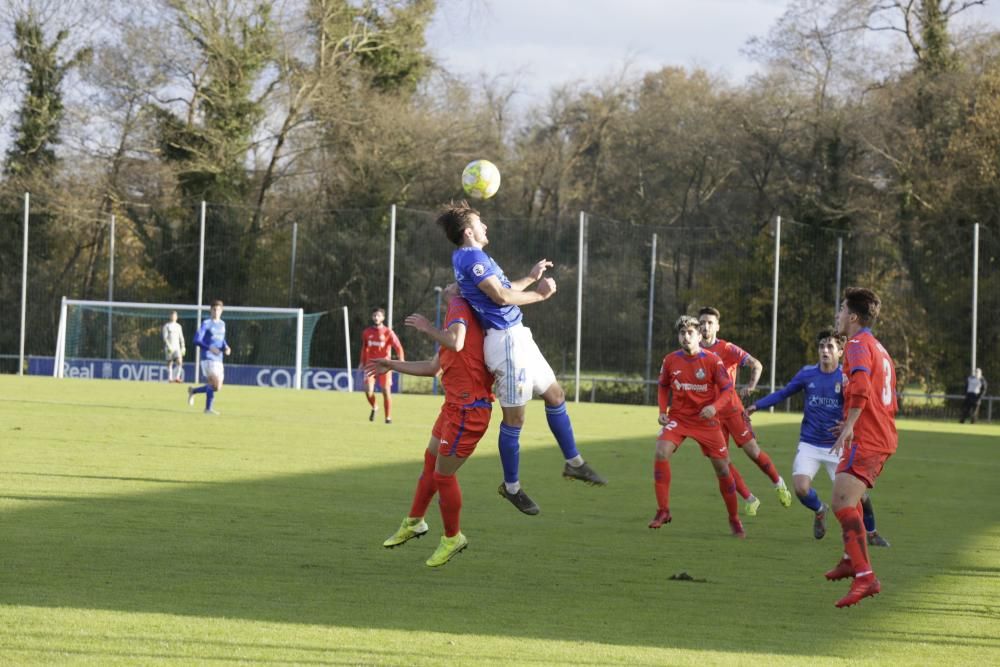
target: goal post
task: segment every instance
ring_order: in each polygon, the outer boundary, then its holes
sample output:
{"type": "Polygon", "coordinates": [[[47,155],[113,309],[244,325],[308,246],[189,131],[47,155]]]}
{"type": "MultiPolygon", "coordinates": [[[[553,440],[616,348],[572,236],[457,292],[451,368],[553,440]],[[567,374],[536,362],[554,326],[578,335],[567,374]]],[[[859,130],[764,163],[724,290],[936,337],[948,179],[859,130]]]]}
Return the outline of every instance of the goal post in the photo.
{"type": "MultiPolygon", "coordinates": [[[[67,358],[84,358],[141,361],[163,361],[162,327],[173,311],[177,312],[190,353],[196,350],[193,339],[209,309],[204,305],[80,300],[64,298],[61,303],[53,368],[53,377],[63,377],[67,358]]],[[[228,322],[227,337],[233,350],[232,364],[294,367],[293,388],[302,389],[303,368],[308,362],[312,335],[318,321],[324,313],[307,314],[300,308],[227,306],[222,317],[228,322]]]]}

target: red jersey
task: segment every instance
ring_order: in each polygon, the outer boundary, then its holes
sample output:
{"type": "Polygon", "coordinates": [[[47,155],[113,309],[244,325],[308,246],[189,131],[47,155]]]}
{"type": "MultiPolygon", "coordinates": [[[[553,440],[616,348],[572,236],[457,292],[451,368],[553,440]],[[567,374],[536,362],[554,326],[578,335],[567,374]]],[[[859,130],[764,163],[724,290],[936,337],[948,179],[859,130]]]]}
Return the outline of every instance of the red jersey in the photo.
{"type": "Polygon", "coordinates": [[[843,371],[844,375],[844,410],[845,418],[850,408],[862,408],[861,413],[854,427],[854,441],[861,450],[890,453],[896,452],[898,441],[894,418],[897,411],[896,388],[896,376],[893,361],[885,349],[868,328],[864,328],[847,342],[844,349],[843,371]]]}
{"type": "Polygon", "coordinates": [[[717,338],[715,343],[710,346],[702,344],[702,349],[715,353],[721,360],[733,384],[734,390],[730,392],[730,411],[743,411],[743,405],[739,395],[735,390],[736,383],[739,369],[750,355],[740,347],[730,342],[717,338]]]}
{"type": "Polygon", "coordinates": [[[715,405],[717,411],[728,402],[728,394],[732,393],[732,382],[726,371],[720,358],[712,352],[703,350],[692,356],[680,349],[664,357],[659,380],[659,406],[661,414],[669,411],[670,418],[685,422],[699,422],[701,409],[709,405],[715,405]]]}
{"type": "Polygon", "coordinates": [[[362,344],[360,364],[363,365],[373,359],[390,358],[390,349],[395,350],[398,359],[404,360],[404,352],[401,344],[395,333],[384,324],[377,326],[370,326],[362,331],[362,344]]]}
{"type": "Polygon", "coordinates": [[[445,401],[461,405],[467,405],[479,400],[493,401],[494,397],[491,390],[494,380],[492,374],[487,370],[484,357],[484,334],[481,326],[467,301],[463,298],[456,296],[450,300],[445,319],[445,329],[457,322],[465,325],[466,329],[463,349],[459,353],[444,347],[440,347],[439,358],[443,372],[442,381],[445,391],[445,401]]]}

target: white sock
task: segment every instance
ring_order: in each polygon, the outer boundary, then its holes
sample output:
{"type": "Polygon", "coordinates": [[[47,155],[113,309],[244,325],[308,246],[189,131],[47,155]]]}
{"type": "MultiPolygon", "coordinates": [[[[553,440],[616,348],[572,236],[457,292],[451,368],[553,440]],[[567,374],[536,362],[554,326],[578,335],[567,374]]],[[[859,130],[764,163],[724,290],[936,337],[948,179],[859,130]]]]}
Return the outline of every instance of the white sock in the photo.
{"type": "Polygon", "coordinates": [[[580,467],[584,463],[584,459],[579,454],[574,457],[566,460],[569,465],[574,468],[580,467]]]}
{"type": "Polygon", "coordinates": [[[511,483],[504,483],[506,489],[509,494],[516,494],[520,490],[521,486],[518,480],[517,482],[511,483]]]}

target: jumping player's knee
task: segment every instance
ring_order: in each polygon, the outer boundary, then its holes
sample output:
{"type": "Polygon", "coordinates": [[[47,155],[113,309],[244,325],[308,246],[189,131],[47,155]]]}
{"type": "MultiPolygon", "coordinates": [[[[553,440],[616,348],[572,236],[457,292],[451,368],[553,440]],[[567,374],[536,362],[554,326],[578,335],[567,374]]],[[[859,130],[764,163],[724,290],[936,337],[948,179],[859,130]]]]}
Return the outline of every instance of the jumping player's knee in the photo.
{"type": "Polygon", "coordinates": [[[556,381],[551,384],[541,395],[546,404],[553,407],[560,405],[565,402],[565,393],[560,384],[556,381]]]}
{"type": "Polygon", "coordinates": [[[524,406],[511,406],[502,408],[503,416],[502,420],[505,425],[517,428],[521,428],[525,421],[525,410],[524,406]]]}

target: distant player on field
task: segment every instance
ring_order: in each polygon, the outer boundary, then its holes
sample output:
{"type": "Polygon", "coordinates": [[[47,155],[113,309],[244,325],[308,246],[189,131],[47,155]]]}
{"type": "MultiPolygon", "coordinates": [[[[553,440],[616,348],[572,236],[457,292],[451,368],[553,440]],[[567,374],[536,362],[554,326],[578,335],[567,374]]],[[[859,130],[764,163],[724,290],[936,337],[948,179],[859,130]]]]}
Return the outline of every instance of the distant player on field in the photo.
{"type": "MultiPolygon", "coordinates": [[[[828,451],[835,442],[843,414],[843,376],[840,362],[843,352],[843,339],[831,330],[822,330],[817,337],[819,363],[803,367],[784,388],[760,399],[746,408],[748,414],[771,407],[800,392],[804,392],[804,407],[798,446],[793,465],[793,487],[800,502],[814,512],[813,532],[815,539],[822,539],[826,533],[826,516],[830,509],[819,497],[811,482],[822,465],[833,482],[839,458],[828,451]]],[[[868,545],[889,546],[888,542],[877,533],[871,501],[866,493],[862,498],[868,545]]]]}
{"type": "Polygon", "coordinates": [[[562,473],[563,477],[598,485],[606,485],[606,480],[586,464],[577,449],[571,422],[566,409],[564,392],[531,335],[531,331],[522,324],[521,306],[546,300],[556,292],[556,282],[543,274],[554,264],[544,259],[536,263],[526,277],[511,282],[496,262],[483,250],[488,243],[487,228],[476,211],[463,202],[444,207],[437,220],[449,240],[457,247],[452,256],[454,272],[461,294],[474,309],[485,332],[484,354],[487,367],[495,377],[494,390],[504,413],[498,442],[505,479],[498,492],[522,512],[533,515],[539,512],[538,506],[526,495],[519,482],[519,437],[525,418],[525,407],[536,392],[544,399],[549,427],[561,449],[566,463],[562,473]],[[527,289],[537,282],[535,290],[527,289]]]}
{"type": "MultiPolygon", "coordinates": [[[[749,457],[772,482],[781,505],[789,508],[791,504],[791,494],[767,453],[762,450],[756,440],[750,420],[744,409],[740,396],[748,397],[755,389],[763,367],[761,363],[735,344],[718,338],[720,312],[712,307],[704,307],[699,312],[699,321],[703,339],[702,348],[715,353],[721,358],[733,382],[734,390],[729,393],[729,404],[720,411],[719,419],[727,442],[731,436],[736,445],[749,457]],[[739,368],[750,364],[752,371],[748,385],[738,394],[735,390],[739,368]]],[[[748,489],[734,465],[731,470],[739,493],[746,500],[745,511],[750,516],[756,515],[760,502],[748,489]]]]}
{"type": "Polygon", "coordinates": [[[833,509],[842,527],[845,553],[838,565],[824,575],[831,581],[854,576],[854,581],[848,593],[836,603],[837,607],[851,606],[866,597],[879,594],[881,586],[870,564],[860,501],[866,490],[873,487],[886,462],[899,445],[894,419],[897,409],[895,368],[891,357],[869,328],[878,318],[881,303],[877,294],[867,288],[847,287],[837,318],[838,333],[848,336],[844,354],[844,375],[845,419],[839,435],[830,452],[841,456],[833,488],[833,509]]]}
{"type": "Polygon", "coordinates": [[[182,382],[184,374],[183,359],[186,351],[185,346],[185,340],[182,327],[177,321],[179,314],[175,311],[171,311],[168,322],[163,325],[161,333],[164,344],[164,353],[168,368],[168,382],[182,382]]]}
{"type": "Polygon", "coordinates": [[[458,295],[457,285],[452,283],[442,292],[447,305],[444,330],[437,329],[422,315],[414,314],[407,317],[404,323],[428,335],[441,345],[438,354],[430,361],[407,362],[381,357],[368,362],[364,370],[370,374],[394,371],[421,376],[433,376],[441,369],[445,399],[424,455],[424,467],[418,482],[409,514],[396,532],[382,544],[388,548],[398,546],[413,538],[418,538],[429,532],[424,516],[434,493],[440,494],[439,506],[444,526],[444,534],[437,549],[426,563],[430,567],[442,566],[456,554],[466,548],[468,541],[460,530],[459,520],[462,503],[461,491],[455,474],[473,452],[489,426],[493,396],[490,389],[493,379],[485,366],[483,355],[483,332],[467,302],[458,295]]]}
{"type": "Polygon", "coordinates": [[[221,390],[224,380],[223,356],[231,355],[231,349],[226,341],[226,324],[221,318],[224,303],[220,300],[214,300],[210,308],[210,317],[204,320],[193,341],[202,351],[201,369],[206,379],[206,384],[196,388],[188,387],[188,405],[194,405],[194,395],[201,393],[206,393],[205,414],[214,415],[218,414],[213,407],[215,393],[221,390]]]}
{"type": "Polygon", "coordinates": [[[723,434],[717,414],[729,404],[729,394],[733,392],[732,381],[718,356],[700,348],[701,336],[698,319],[683,315],[674,325],[682,348],[665,356],[661,367],[658,395],[660,432],[657,439],[654,466],[654,486],[658,509],[648,528],[657,529],[672,520],[669,503],[671,477],[670,458],[686,438],[690,437],[698,443],[704,456],[708,457],[718,478],[719,488],[725,502],[732,534],[742,539],[746,535],[738,515],[738,503],[734,480],[731,475],[727,441],[723,434]]]}
{"type": "MultiPolygon", "coordinates": [[[[359,367],[363,369],[368,362],[383,358],[390,358],[394,349],[399,360],[405,360],[404,351],[400,341],[394,332],[384,324],[385,312],[382,308],[375,308],[371,314],[373,325],[365,329],[362,333],[362,344],[359,367]]],[[[391,372],[374,375],[367,375],[365,379],[365,394],[370,407],[369,421],[374,421],[376,406],[375,389],[377,384],[382,391],[385,423],[392,424],[391,411],[391,396],[392,376],[391,372]]]]}

